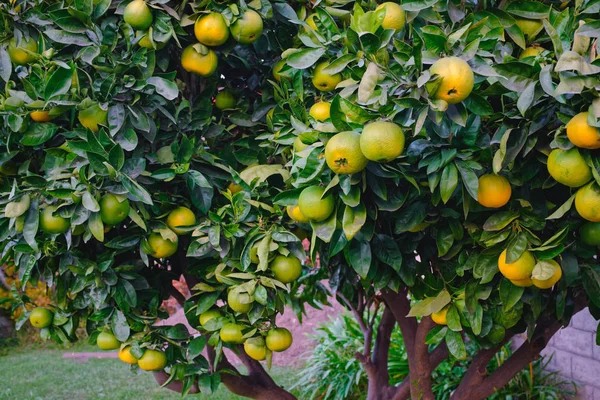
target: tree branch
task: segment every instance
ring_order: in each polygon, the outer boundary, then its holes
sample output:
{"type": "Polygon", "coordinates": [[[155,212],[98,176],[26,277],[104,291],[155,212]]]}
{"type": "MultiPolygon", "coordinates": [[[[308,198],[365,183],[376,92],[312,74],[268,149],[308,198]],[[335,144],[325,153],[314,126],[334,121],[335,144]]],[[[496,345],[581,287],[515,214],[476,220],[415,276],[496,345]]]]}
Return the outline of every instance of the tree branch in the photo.
{"type": "MultiPolygon", "coordinates": [[[[436,369],[448,356],[448,350],[445,343],[442,343],[429,353],[430,366],[432,371],[436,369]]],[[[410,377],[406,377],[399,385],[393,388],[394,389],[390,397],[393,400],[406,400],[410,398],[410,377]]]]}
{"type": "Polygon", "coordinates": [[[402,289],[397,293],[387,289],[382,292],[382,296],[388,308],[389,307],[400,327],[402,335],[407,351],[409,362],[409,364],[414,363],[414,340],[418,325],[415,317],[406,317],[410,311],[410,302],[408,298],[406,289],[402,289]]]}

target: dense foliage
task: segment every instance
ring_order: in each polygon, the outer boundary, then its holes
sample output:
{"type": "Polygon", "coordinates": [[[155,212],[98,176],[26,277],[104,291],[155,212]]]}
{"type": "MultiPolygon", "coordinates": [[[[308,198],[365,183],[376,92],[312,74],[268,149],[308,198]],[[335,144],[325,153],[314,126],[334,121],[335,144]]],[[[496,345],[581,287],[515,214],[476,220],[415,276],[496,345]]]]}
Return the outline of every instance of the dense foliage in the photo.
{"type": "MultiPolygon", "coordinates": [[[[231,375],[217,373],[230,367],[220,353],[223,346],[235,347],[243,358],[268,359],[291,345],[291,334],[274,322],[287,304],[301,316],[305,306],[326,302],[327,292],[318,281],[328,278],[330,288],[362,311],[382,302],[381,294],[407,291],[415,302],[408,317],[431,317],[438,325],[427,335],[427,344],[444,343],[453,358],[465,359],[464,334],[484,347],[498,346],[525,329],[532,338],[540,321],[566,321],[585,304],[600,318],[600,268],[595,257],[600,238],[599,104],[596,91],[600,65],[596,59],[600,26],[598,2],[467,2],[415,0],[379,5],[372,1],[330,0],[309,3],[259,0],[245,2],[142,0],[13,0],[0,4],[0,77],[3,82],[0,141],[2,260],[16,263],[21,284],[41,280],[53,288],[53,308],[26,313],[43,337],[66,343],[74,340],[77,327],[84,322],[91,341],[106,349],[120,348],[122,360],[147,370],[168,370],[171,378],[184,381],[182,390],[211,390],[231,375]],[[193,338],[183,325],[157,327],[154,321],[167,317],[160,303],[172,294],[184,305],[189,324],[204,334],[193,338]],[[186,300],[171,284],[183,274],[193,294],[186,300]],[[302,242],[307,235],[311,245],[306,263],[302,242]],[[200,354],[209,345],[209,361],[200,354]]],[[[33,308],[24,296],[14,306],[33,308]]]]}

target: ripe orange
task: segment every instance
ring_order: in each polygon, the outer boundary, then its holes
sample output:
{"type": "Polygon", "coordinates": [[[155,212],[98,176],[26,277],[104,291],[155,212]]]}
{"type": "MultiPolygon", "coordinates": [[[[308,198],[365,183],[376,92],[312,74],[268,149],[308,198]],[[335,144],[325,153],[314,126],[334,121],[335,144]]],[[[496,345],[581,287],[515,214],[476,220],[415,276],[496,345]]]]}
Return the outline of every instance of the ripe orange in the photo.
{"type": "Polygon", "coordinates": [[[550,278],[543,280],[532,278],[533,285],[541,289],[548,289],[552,287],[561,279],[562,275],[562,271],[560,265],[556,261],[552,260],[546,260],[546,262],[552,264],[555,270],[554,274],[550,278]]]}
{"type": "Polygon", "coordinates": [[[202,46],[200,43],[195,45],[191,45],[185,48],[182,53],[181,60],[182,67],[187,71],[205,77],[212,75],[216,71],[218,64],[218,58],[214,51],[202,46]]]}
{"type": "Polygon", "coordinates": [[[49,310],[43,307],[37,307],[31,311],[29,318],[31,324],[36,328],[40,329],[48,327],[52,324],[53,318],[53,313],[49,310]]]}
{"type": "Polygon", "coordinates": [[[131,346],[127,346],[119,350],[118,356],[120,360],[126,363],[131,364],[133,365],[138,363],[138,359],[134,356],[131,353],[131,346]]]}
{"type": "Polygon", "coordinates": [[[263,22],[261,17],[255,10],[247,10],[244,14],[233,23],[230,28],[232,35],[237,42],[244,44],[248,44],[252,43],[258,39],[262,33],[263,29],[263,22]]]}
{"type": "Polygon", "coordinates": [[[448,305],[441,310],[435,313],[431,314],[431,317],[434,322],[439,325],[447,325],[447,319],[448,305]]]}
{"type": "Polygon", "coordinates": [[[405,136],[401,128],[397,124],[390,122],[378,121],[367,124],[364,128],[360,137],[360,148],[365,157],[369,160],[382,163],[392,161],[403,153],[405,142],[405,136]]]}
{"type": "Polygon", "coordinates": [[[589,149],[596,149],[600,148],[600,133],[597,127],[591,126],[587,122],[588,112],[581,112],[573,117],[567,124],[566,129],[568,139],[577,147],[589,149]]]}
{"type": "Polygon", "coordinates": [[[196,224],[196,218],[192,210],[186,207],[181,206],[176,208],[170,212],[167,218],[167,226],[174,232],[178,235],[184,235],[190,232],[180,228],[185,227],[192,226],[196,224]]]}
{"type": "Polygon", "coordinates": [[[533,285],[533,281],[529,278],[524,278],[526,279],[518,280],[511,280],[511,283],[516,286],[521,287],[529,287],[533,285]]]}
{"type": "Polygon", "coordinates": [[[590,181],[592,178],[592,171],[576,147],[569,150],[556,149],[551,152],[548,158],[547,167],[550,174],[556,181],[570,187],[579,187],[590,181]]]}
{"type": "Polygon", "coordinates": [[[130,206],[129,202],[126,198],[121,202],[118,197],[111,193],[106,193],[101,199],[99,204],[100,206],[100,213],[103,223],[109,226],[114,226],[120,224],[128,215],[130,211],[130,206]]]}
{"type": "Polygon", "coordinates": [[[64,233],[68,231],[70,227],[70,223],[69,219],[64,218],[58,215],[52,215],[57,210],[57,206],[48,206],[41,212],[39,222],[39,226],[42,231],[47,233],[54,234],[60,234],[64,233]]]}
{"type": "Polygon", "coordinates": [[[580,231],[580,235],[583,242],[591,246],[600,246],[600,222],[587,222],[582,225],[580,231]]]}
{"type": "Polygon", "coordinates": [[[82,126],[89,129],[93,132],[98,132],[100,125],[106,126],[108,122],[108,110],[104,110],[99,104],[90,100],[81,103],[79,112],[78,113],[78,119],[82,126]]]}
{"type": "Polygon", "coordinates": [[[325,155],[327,164],[331,170],[337,174],[351,174],[358,173],[367,167],[368,160],[363,154],[361,150],[361,135],[353,130],[336,134],[328,141],[325,147],[325,155]]]}
{"type": "Polygon", "coordinates": [[[304,223],[309,222],[309,220],[301,211],[298,205],[289,205],[291,206],[287,206],[286,210],[288,215],[293,221],[304,223]]]}
{"type": "Polygon", "coordinates": [[[283,283],[290,283],[295,281],[301,276],[302,272],[302,266],[299,259],[293,256],[289,256],[277,255],[270,264],[271,271],[272,271],[275,278],[279,281],[283,283]]]}
{"type": "Polygon", "coordinates": [[[158,371],[162,370],[166,367],[167,363],[167,357],[165,353],[161,351],[157,350],[147,349],[138,361],[138,365],[142,370],[147,371],[158,371]]]}
{"type": "Polygon", "coordinates": [[[329,193],[323,199],[322,197],[325,190],[323,187],[317,186],[311,186],[304,189],[299,196],[298,205],[302,213],[311,221],[320,222],[326,220],[333,213],[335,204],[333,196],[329,193]]]}
{"type": "Polygon", "coordinates": [[[486,175],[482,175],[479,179],[478,198],[478,202],[482,205],[489,208],[499,208],[505,205],[510,199],[512,191],[510,184],[506,178],[502,176],[493,174],[488,174],[486,175]]]}
{"type": "Polygon", "coordinates": [[[404,10],[399,4],[392,2],[386,2],[379,5],[375,10],[378,10],[385,7],[385,16],[381,26],[385,29],[393,29],[397,32],[401,30],[405,25],[406,19],[404,10]]]}
{"type": "Polygon", "coordinates": [[[208,14],[205,14],[197,19],[194,26],[194,32],[196,37],[199,42],[207,46],[218,46],[224,44],[229,37],[230,31],[223,17],[220,13],[212,12],[208,14]]]}
{"type": "Polygon", "coordinates": [[[270,330],[267,334],[266,339],[266,347],[272,351],[281,352],[287,350],[291,346],[293,342],[293,338],[290,331],[285,328],[275,328],[270,330]]]}
{"type": "Polygon", "coordinates": [[[50,115],[49,116],[49,111],[43,110],[35,110],[37,111],[33,111],[30,113],[30,117],[33,121],[38,122],[48,122],[52,119],[50,115]]]}
{"type": "Polygon", "coordinates": [[[525,251],[516,261],[510,264],[506,263],[507,250],[504,250],[500,255],[498,261],[498,268],[503,276],[510,280],[516,280],[514,281],[529,279],[536,264],[536,261],[533,255],[529,251],[525,251]]]}
{"type": "Polygon", "coordinates": [[[167,239],[163,239],[162,234],[154,232],[148,236],[147,241],[148,244],[151,249],[150,255],[155,258],[159,259],[169,257],[176,253],[178,245],[178,240],[172,241],[167,239]]]}
{"type": "Polygon", "coordinates": [[[232,323],[226,323],[221,329],[219,333],[220,338],[224,343],[240,344],[244,342],[243,335],[243,326],[238,324],[232,323]]]}
{"type": "Polygon", "coordinates": [[[585,219],[592,222],[600,222],[600,186],[594,181],[582,187],[577,191],[575,199],[575,207],[580,216],[585,219]]]}
{"type": "Polygon", "coordinates": [[[317,121],[324,121],[330,117],[330,113],[331,103],[324,101],[319,102],[310,107],[309,114],[317,121]]]}
{"type": "Polygon", "coordinates": [[[332,75],[322,71],[330,64],[327,62],[322,62],[317,65],[314,70],[312,78],[312,82],[316,89],[323,92],[333,91],[342,80],[342,75],[339,73],[332,75]]]}
{"type": "Polygon", "coordinates": [[[100,349],[105,350],[114,350],[119,348],[121,344],[118,340],[112,333],[106,332],[101,332],[97,338],[97,345],[100,349]]]}
{"type": "Polygon", "coordinates": [[[438,60],[429,69],[431,75],[439,75],[441,82],[433,95],[433,99],[441,99],[450,104],[456,104],[466,99],[470,94],[474,85],[474,75],[472,70],[467,62],[457,57],[446,57],[438,60]]]}

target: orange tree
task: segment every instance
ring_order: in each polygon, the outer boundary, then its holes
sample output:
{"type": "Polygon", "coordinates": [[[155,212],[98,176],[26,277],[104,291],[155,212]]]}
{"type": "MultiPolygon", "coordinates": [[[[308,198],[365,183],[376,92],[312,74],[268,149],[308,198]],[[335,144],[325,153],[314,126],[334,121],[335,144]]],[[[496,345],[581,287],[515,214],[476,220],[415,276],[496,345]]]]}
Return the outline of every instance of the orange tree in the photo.
{"type": "Polygon", "coordinates": [[[325,303],[330,292],[355,313],[365,337],[364,351],[357,354],[369,377],[368,399],[432,398],[431,373],[442,360],[466,358],[464,341],[475,341],[480,347],[452,399],[481,399],[490,395],[536,357],[556,331],[584,306],[600,318],[600,271],[595,254],[600,243],[600,162],[597,38],[600,34],[597,1],[562,2],[405,0],[401,3],[345,0],[298,2],[270,1],[16,0],[1,3],[0,76],[3,82],[0,169],[2,173],[0,231],[3,259],[15,262],[21,283],[42,279],[53,288],[53,306],[33,311],[26,298],[17,299],[43,337],[65,343],[76,340],[75,330],[81,323],[102,349],[119,349],[120,360],[153,372],[159,383],[185,393],[210,392],[222,382],[232,392],[256,399],[292,399],[292,395],[276,385],[261,363],[291,345],[291,333],[275,322],[287,305],[301,317],[305,307],[325,303]],[[399,386],[389,386],[387,361],[391,332],[397,324],[402,332],[410,366],[410,377],[399,386]],[[189,324],[201,334],[190,334],[183,325],[155,326],[157,320],[167,318],[160,302],[171,295],[183,305],[189,324]],[[488,374],[485,367],[500,347],[523,331],[528,339],[500,368],[488,374]],[[241,374],[224,356],[223,347],[230,347],[248,369],[241,374]],[[170,283],[183,275],[192,292],[187,299],[170,283]],[[309,237],[308,258],[300,240],[309,237]],[[374,323],[377,310],[383,310],[380,324],[374,323]]]}

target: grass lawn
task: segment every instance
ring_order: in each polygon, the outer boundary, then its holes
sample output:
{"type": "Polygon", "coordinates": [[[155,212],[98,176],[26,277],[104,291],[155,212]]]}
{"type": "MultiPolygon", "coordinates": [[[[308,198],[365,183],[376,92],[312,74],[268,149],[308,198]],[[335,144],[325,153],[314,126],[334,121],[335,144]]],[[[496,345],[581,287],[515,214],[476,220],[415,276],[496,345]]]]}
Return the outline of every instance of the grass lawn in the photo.
{"type": "MultiPolygon", "coordinates": [[[[0,387],[0,399],[16,399],[20,400],[39,399],[98,399],[102,398],[114,400],[121,399],[181,399],[181,395],[159,387],[150,373],[141,372],[137,374],[129,371],[129,366],[116,359],[90,359],[84,363],[62,358],[63,353],[73,351],[98,351],[94,346],[78,345],[70,349],[56,348],[31,348],[23,350],[9,350],[7,354],[0,356],[0,376],[4,382],[0,387]]],[[[275,380],[284,387],[289,387],[294,381],[294,374],[289,368],[274,368],[270,371],[275,380]]],[[[210,395],[193,395],[194,399],[228,400],[243,399],[230,393],[221,385],[217,393],[210,395]]]]}

